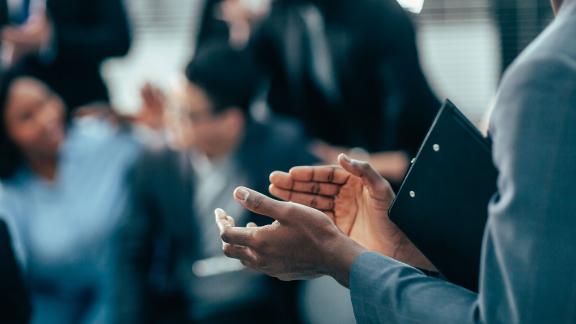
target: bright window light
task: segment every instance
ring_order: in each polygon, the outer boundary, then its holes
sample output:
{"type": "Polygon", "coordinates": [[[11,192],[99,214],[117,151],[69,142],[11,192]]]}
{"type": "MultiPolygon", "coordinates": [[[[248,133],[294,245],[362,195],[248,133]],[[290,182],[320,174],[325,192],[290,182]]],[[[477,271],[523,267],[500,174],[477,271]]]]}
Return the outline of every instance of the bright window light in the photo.
{"type": "Polygon", "coordinates": [[[397,0],[400,5],[405,9],[409,11],[417,14],[421,12],[422,8],[423,8],[424,0],[397,0]]]}

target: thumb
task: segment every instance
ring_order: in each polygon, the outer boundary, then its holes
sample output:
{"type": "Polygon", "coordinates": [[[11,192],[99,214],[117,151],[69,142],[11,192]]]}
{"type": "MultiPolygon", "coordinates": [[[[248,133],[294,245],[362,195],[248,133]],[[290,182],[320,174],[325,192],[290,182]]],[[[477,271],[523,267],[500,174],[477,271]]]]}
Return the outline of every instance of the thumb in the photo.
{"type": "Polygon", "coordinates": [[[368,187],[371,192],[379,196],[391,194],[391,187],[388,181],[383,178],[368,162],[351,159],[345,154],[340,154],[338,158],[339,164],[347,171],[353,175],[362,178],[364,184],[368,187]]]}
{"type": "Polygon", "coordinates": [[[268,197],[258,192],[245,187],[238,187],[234,192],[234,199],[245,208],[255,213],[269,217],[282,223],[283,222],[288,222],[291,216],[295,216],[293,212],[293,204],[286,202],[282,202],[268,197]]]}

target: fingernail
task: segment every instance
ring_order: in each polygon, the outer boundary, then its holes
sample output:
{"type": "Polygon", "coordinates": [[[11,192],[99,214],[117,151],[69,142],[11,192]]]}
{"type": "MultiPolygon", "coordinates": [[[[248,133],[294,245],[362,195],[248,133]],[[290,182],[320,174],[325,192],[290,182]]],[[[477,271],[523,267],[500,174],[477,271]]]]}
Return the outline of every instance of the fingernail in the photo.
{"type": "Polygon", "coordinates": [[[216,217],[220,218],[224,218],[225,220],[226,215],[225,211],[223,209],[219,208],[217,208],[216,210],[215,208],[215,213],[216,217]]]}
{"type": "Polygon", "coordinates": [[[342,159],[348,163],[352,163],[351,159],[345,154],[343,153],[341,153],[340,156],[342,159]]]}
{"type": "Polygon", "coordinates": [[[235,192],[235,198],[241,201],[245,202],[247,201],[249,196],[249,192],[244,188],[240,187],[241,188],[237,188],[235,192]]]}
{"type": "Polygon", "coordinates": [[[227,215],[225,211],[219,208],[214,210],[216,222],[221,234],[222,234],[223,228],[229,226],[230,226],[230,224],[227,218],[227,215]]]}
{"type": "Polygon", "coordinates": [[[276,176],[277,176],[281,173],[279,171],[276,171],[272,172],[269,176],[269,180],[272,182],[276,176]]]}

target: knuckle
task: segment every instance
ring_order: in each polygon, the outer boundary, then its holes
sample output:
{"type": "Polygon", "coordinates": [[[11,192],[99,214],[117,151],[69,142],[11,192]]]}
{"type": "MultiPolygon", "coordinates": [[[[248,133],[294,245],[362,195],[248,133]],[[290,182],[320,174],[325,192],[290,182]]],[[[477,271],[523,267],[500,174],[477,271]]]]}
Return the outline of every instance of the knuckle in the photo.
{"type": "Polygon", "coordinates": [[[328,176],[327,180],[328,182],[332,182],[334,179],[337,168],[335,167],[331,167],[329,174],[328,172],[328,176]]]}
{"type": "Polygon", "coordinates": [[[256,239],[259,235],[258,234],[259,232],[255,230],[252,231],[247,234],[249,235],[246,235],[245,240],[245,244],[249,246],[252,246],[254,243],[256,239]]]}
{"type": "Polygon", "coordinates": [[[292,202],[288,202],[290,203],[285,204],[283,209],[283,213],[288,214],[294,213],[297,212],[299,204],[292,202]]]}
{"type": "Polygon", "coordinates": [[[371,168],[370,164],[366,161],[360,161],[359,164],[360,169],[362,169],[364,171],[369,171],[371,168]]]}
{"type": "Polygon", "coordinates": [[[290,202],[285,205],[284,204],[284,208],[279,212],[283,215],[282,216],[294,215],[298,211],[299,207],[296,203],[292,202],[290,202]]]}
{"type": "Polygon", "coordinates": [[[233,257],[233,249],[231,245],[227,244],[223,246],[223,250],[224,254],[228,257],[233,257]]]}
{"type": "Polygon", "coordinates": [[[290,177],[289,180],[290,180],[290,184],[289,189],[290,191],[294,190],[294,188],[296,184],[295,182],[296,182],[295,180],[290,177]]]}
{"type": "Polygon", "coordinates": [[[247,241],[246,243],[253,249],[254,249],[258,250],[262,244],[263,238],[262,239],[262,235],[259,231],[255,231],[251,233],[250,234],[246,239],[247,241]]]}
{"type": "Polygon", "coordinates": [[[267,264],[265,259],[260,257],[254,261],[254,265],[258,268],[261,269],[265,269],[267,268],[267,264]]]}
{"type": "Polygon", "coordinates": [[[249,206],[254,209],[259,209],[263,203],[264,199],[262,196],[258,195],[248,201],[249,206]]]}
{"type": "Polygon", "coordinates": [[[316,197],[313,197],[310,203],[310,206],[313,208],[317,208],[318,205],[318,201],[316,197]]]}
{"type": "Polygon", "coordinates": [[[312,185],[311,192],[314,194],[318,194],[320,191],[320,185],[317,183],[313,183],[312,185]]]}
{"type": "Polygon", "coordinates": [[[259,232],[254,232],[251,236],[249,240],[249,244],[253,250],[261,251],[265,249],[267,245],[268,245],[266,241],[259,232]]]}
{"type": "Polygon", "coordinates": [[[270,246],[266,240],[259,239],[257,242],[257,247],[256,249],[262,253],[267,253],[269,249],[269,245],[270,246]]]}
{"type": "Polygon", "coordinates": [[[380,179],[382,180],[378,182],[377,187],[378,190],[383,192],[387,192],[392,190],[391,185],[384,179],[380,179]]]}
{"type": "Polygon", "coordinates": [[[264,243],[264,241],[258,237],[253,237],[251,240],[250,244],[253,249],[259,251],[261,251],[263,247],[264,243]]]}
{"type": "Polygon", "coordinates": [[[226,228],[221,232],[220,236],[221,238],[224,242],[228,242],[230,239],[230,230],[227,228],[226,228]]]}
{"type": "Polygon", "coordinates": [[[335,201],[332,199],[331,199],[328,204],[328,209],[330,210],[334,210],[335,208],[335,201]]]}

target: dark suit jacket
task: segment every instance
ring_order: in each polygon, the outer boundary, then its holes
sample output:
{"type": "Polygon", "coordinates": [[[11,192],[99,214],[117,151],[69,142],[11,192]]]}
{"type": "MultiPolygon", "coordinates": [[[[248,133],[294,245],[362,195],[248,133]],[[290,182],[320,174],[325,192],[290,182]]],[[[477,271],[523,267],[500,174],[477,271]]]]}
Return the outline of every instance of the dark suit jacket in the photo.
{"type": "Polygon", "coordinates": [[[576,70],[576,43],[573,38],[576,27],[576,0],[566,0],[557,18],[515,62],[507,71],[500,87],[491,121],[490,131],[493,142],[493,160],[499,172],[497,190],[490,204],[481,259],[479,294],[444,281],[426,276],[418,270],[378,254],[366,253],[356,259],[350,272],[350,285],[355,314],[359,323],[478,323],[576,323],[576,280],[574,272],[576,261],[576,188],[576,70]]]}
{"type": "MultiPolygon", "coordinates": [[[[155,302],[154,309],[159,310],[162,304],[171,304],[168,312],[175,314],[182,313],[190,301],[182,299],[184,287],[190,279],[189,275],[192,263],[199,258],[199,248],[202,243],[199,239],[193,206],[193,172],[188,153],[165,150],[156,150],[146,154],[136,168],[134,176],[134,197],[135,207],[128,217],[120,238],[120,258],[118,290],[119,321],[123,323],[141,322],[163,314],[151,314],[150,303],[155,302]],[[164,297],[164,301],[158,301],[159,297],[164,297]]],[[[287,170],[295,165],[315,163],[315,161],[306,150],[307,144],[291,126],[277,125],[265,125],[253,123],[249,126],[245,139],[237,155],[238,161],[245,171],[249,179],[247,185],[259,191],[266,192],[269,184],[268,175],[275,170],[287,170]]],[[[269,223],[271,220],[254,214],[249,219],[261,225],[269,223]]]]}
{"type": "Polygon", "coordinates": [[[431,90],[421,70],[417,52],[414,28],[410,18],[394,0],[366,0],[360,1],[338,0],[281,0],[274,4],[271,14],[255,33],[251,46],[271,81],[269,99],[271,107],[276,112],[294,117],[303,122],[309,135],[336,145],[351,147],[362,147],[370,151],[405,150],[414,155],[429,128],[439,107],[439,102],[431,90]],[[301,14],[302,7],[315,3],[324,17],[326,37],[341,95],[338,101],[328,100],[312,79],[311,71],[309,34],[301,14]]]}
{"type": "MultiPolygon", "coordinates": [[[[70,109],[95,101],[108,101],[108,92],[99,71],[101,63],[107,58],[125,55],[129,50],[131,39],[127,14],[122,0],[47,0],[47,11],[54,25],[55,31],[53,47],[46,55],[30,56],[20,62],[19,67],[44,81],[59,94],[61,95],[70,109]]],[[[0,0],[4,7],[7,0],[0,0]]]]}
{"type": "Polygon", "coordinates": [[[216,14],[219,6],[224,0],[204,0],[203,5],[202,12],[200,16],[199,32],[197,33],[196,40],[196,52],[197,52],[207,45],[216,42],[228,42],[229,36],[229,29],[227,23],[220,19],[218,19],[216,14]]]}
{"type": "Polygon", "coordinates": [[[8,12],[7,1],[5,0],[4,1],[0,1],[0,26],[3,26],[7,24],[8,22],[8,12]]]}

